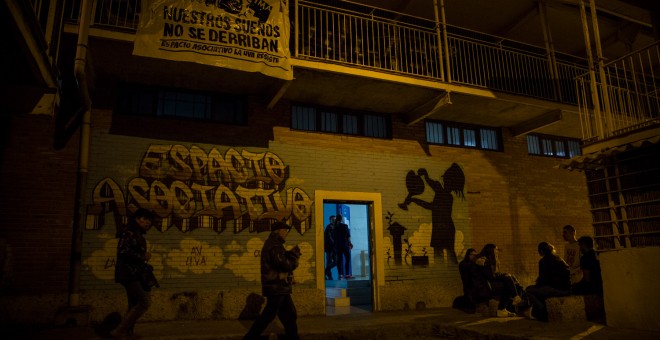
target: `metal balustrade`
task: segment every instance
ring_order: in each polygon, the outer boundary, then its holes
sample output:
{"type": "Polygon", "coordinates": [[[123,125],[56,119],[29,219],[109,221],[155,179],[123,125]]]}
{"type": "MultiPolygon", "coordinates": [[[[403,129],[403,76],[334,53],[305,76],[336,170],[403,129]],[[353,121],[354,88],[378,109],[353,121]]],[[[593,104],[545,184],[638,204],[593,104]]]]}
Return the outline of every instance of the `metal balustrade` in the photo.
{"type": "MultiPolygon", "coordinates": [[[[92,25],[101,28],[113,30],[129,30],[136,31],[139,21],[139,15],[141,11],[141,0],[95,0],[93,6],[93,10],[94,16],[92,21],[92,25]]],[[[65,16],[68,21],[78,23],[80,12],[81,0],[70,0],[65,2],[65,16]]]]}
{"type": "Polygon", "coordinates": [[[576,84],[578,90],[580,114],[583,133],[583,139],[595,141],[622,134],[647,125],[660,124],[660,41],[645,48],[622,57],[605,65],[603,71],[604,77],[600,77],[601,72],[585,73],[576,78],[576,84]]]}
{"type": "Polygon", "coordinates": [[[50,2],[42,0],[29,0],[30,5],[34,11],[36,17],[42,31],[45,32],[46,30],[48,20],[50,12],[50,2]]]}
{"type": "MultiPolygon", "coordinates": [[[[360,7],[364,9],[369,9],[369,13],[361,13],[353,10],[329,7],[309,2],[300,1],[296,12],[299,26],[295,56],[300,58],[342,63],[368,68],[390,71],[397,73],[437,79],[440,77],[438,44],[435,30],[400,21],[374,16],[374,12],[369,7],[360,7]]],[[[431,28],[435,25],[429,22],[431,28]]]]}
{"type": "MultiPolygon", "coordinates": [[[[575,77],[588,71],[578,57],[557,55],[557,64],[551,66],[545,49],[482,33],[447,25],[447,46],[444,47],[443,33],[435,22],[407,15],[345,1],[337,2],[327,5],[315,2],[299,0],[291,3],[290,16],[292,22],[291,53],[294,58],[312,60],[445,82],[450,82],[572,104],[577,104],[579,93],[576,89],[575,77]]],[[[97,28],[135,31],[139,22],[140,0],[95,0],[93,24],[97,28]]],[[[66,13],[69,21],[78,22],[80,0],[67,1],[66,13]]]]}

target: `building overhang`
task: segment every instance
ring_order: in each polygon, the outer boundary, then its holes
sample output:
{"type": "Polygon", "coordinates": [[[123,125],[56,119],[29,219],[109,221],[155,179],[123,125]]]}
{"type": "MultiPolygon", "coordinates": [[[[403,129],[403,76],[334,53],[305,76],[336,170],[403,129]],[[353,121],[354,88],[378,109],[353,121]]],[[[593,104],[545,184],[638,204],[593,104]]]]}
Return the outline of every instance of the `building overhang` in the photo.
{"type": "Polygon", "coordinates": [[[650,124],[645,128],[641,128],[626,134],[617,136],[606,140],[583,147],[583,155],[571,158],[559,165],[560,168],[570,170],[598,170],[612,163],[615,157],[622,153],[654,145],[660,144],[660,118],[654,124],[650,124]]]}

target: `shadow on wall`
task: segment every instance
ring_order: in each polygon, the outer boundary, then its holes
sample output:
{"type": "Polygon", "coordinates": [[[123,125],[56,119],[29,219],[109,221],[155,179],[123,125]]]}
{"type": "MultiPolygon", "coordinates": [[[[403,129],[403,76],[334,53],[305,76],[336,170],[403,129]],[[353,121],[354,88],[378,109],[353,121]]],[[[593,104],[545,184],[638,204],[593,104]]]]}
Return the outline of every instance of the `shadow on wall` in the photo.
{"type": "Polygon", "coordinates": [[[246,328],[250,328],[253,321],[258,317],[262,307],[265,302],[266,301],[264,297],[255,293],[250,293],[246,299],[246,303],[238,318],[241,322],[246,328]]]}

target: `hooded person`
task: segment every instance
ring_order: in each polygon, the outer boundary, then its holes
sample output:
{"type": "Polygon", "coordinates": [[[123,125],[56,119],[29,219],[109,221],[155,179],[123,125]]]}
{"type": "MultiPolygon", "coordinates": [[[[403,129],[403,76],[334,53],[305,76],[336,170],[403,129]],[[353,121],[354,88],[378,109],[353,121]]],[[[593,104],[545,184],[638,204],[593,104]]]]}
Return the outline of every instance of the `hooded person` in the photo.
{"type": "Polygon", "coordinates": [[[128,309],[121,323],[109,333],[113,337],[120,338],[132,335],[134,324],[149,308],[151,304],[150,290],[157,282],[151,271],[152,267],[146,263],[151,259],[151,254],[147,249],[147,243],[144,236],[151,226],[154,219],[153,213],[147,209],[139,208],[132,215],[126,227],[119,231],[117,235],[119,239],[117,249],[115,272],[115,282],[119,283],[125,288],[128,301],[128,309]]]}
{"type": "Polygon", "coordinates": [[[291,296],[293,282],[293,271],[299,266],[300,248],[296,245],[290,250],[286,250],[284,244],[291,227],[284,222],[276,222],[271,227],[271,232],[264,244],[261,253],[261,275],[262,293],[266,298],[266,305],[263,311],[255,321],[243,339],[259,339],[261,334],[277,315],[281,322],[288,338],[293,339],[299,339],[297,324],[297,311],[291,296]]]}

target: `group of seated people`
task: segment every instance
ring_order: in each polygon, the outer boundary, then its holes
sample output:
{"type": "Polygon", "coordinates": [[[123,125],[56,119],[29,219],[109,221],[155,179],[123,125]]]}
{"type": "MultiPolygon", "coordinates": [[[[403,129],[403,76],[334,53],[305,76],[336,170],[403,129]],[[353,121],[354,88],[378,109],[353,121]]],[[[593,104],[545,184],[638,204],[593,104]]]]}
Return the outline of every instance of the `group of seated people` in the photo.
{"type": "Polygon", "coordinates": [[[509,317],[518,315],[543,321],[547,321],[547,311],[545,302],[548,298],[572,295],[603,295],[602,281],[598,259],[593,246],[593,238],[586,236],[578,238],[581,256],[579,260],[582,277],[580,281],[572,284],[569,266],[556,252],[555,247],[546,241],[538,244],[538,252],[541,257],[539,264],[539,272],[535,284],[524,289],[513,274],[499,271],[498,254],[498,247],[494,244],[486,244],[479,253],[473,248],[467,250],[464,258],[459,264],[459,270],[463,285],[464,294],[461,305],[468,310],[474,310],[476,305],[487,302],[492,299],[498,300],[497,317],[509,317]]]}

